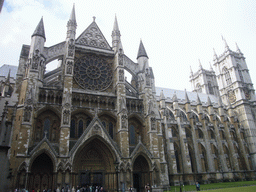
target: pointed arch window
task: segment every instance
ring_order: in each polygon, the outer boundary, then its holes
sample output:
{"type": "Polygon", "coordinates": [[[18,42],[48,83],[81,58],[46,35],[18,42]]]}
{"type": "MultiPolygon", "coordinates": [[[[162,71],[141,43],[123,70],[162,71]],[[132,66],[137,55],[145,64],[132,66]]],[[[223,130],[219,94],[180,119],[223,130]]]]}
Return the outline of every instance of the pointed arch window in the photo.
{"type": "Polygon", "coordinates": [[[242,73],[241,67],[238,63],[237,68],[238,66],[238,73],[241,81],[244,82],[244,81],[242,73]]]}
{"type": "Polygon", "coordinates": [[[113,139],[113,123],[111,121],[109,124],[109,134],[112,139],[113,139]]]}
{"type": "Polygon", "coordinates": [[[50,125],[50,119],[48,118],[46,118],[44,122],[44,135],[46,132],[46,136],[48,140],[49,139],[49,135],[50,125]]]}
{"type": "Polygon", "coordinates": [[[130,136],[129,134],[130,138],[130,145],[135,145],[136,144],[135,137],[135,129],[134,125],[131,125],[129,129],[129,132],[130,136]]]}
{"type": "Polygon", "coordinates": [[[71,121],[70,134],[70,138],[75,138],[75,121],[73,118],[71,121]]]}
{"type": "Polygon", "coordinates": [[[79,121],[78,130],[78,137],[80,137],[83,133],[83,121],[81,120],[79,121]]]}
{"type": "Polygon", "coordinates": [[[224,77],[225,75],[226,84],[229,85],[231,84],[231,78],[230,73],[226,67],[224,67],[223,69],[224,77]]]}
{"type": "Polygon", "coordinates": [[[211,83],[212,82],[208,82],[208,84],[209,94],[215,95],[214,94],[213,87],[211,83]]]}
{"type": "Polygon", "coordinates": [[[198,93],[202,93],[202,88],[199,82],[198,84],[197,82],[196,89],[198,93]]]}

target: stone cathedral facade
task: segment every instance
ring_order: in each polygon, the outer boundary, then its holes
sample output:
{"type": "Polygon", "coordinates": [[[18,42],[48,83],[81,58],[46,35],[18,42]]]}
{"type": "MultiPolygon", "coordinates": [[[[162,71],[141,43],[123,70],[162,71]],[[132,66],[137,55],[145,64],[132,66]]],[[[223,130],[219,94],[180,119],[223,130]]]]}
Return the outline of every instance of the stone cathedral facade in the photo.
{"type": "MultiPolygon", "coordinates": [[[[9,131],[11,147],[8,152],[10,167],[12,171],[10,179],[11,188],[43,189],[94,185],[102,185],[107,191],[126,190],[131,186],[138,191],[143,191],[145,184],[150,183],[152,191],[159,191],[169,185],[176,185],[180,183],[193,184],[197,181],[208,183],[209,182],[250,179],[255,179],[256,157],[255,139],[256,108],[254,88],[242,53],[239,49],[235,52],[231,51],[226,43],[225,52],[220,56],[214,55],[214,69],[204,70],[200,64],[200,69],[195,73],[191,72],[190,80],[193,88],[193,92],[175,90],[155,87],[153,70],[150,66],[148,56],[142,42],[140,42],[137,58],[137,62],[132,61],[123,51],[117,19],[115,17],[112,35],[112,47],[106,40],[95,20],[80,35],[76,37],[76,21],[74,6],[67,24],[67,33],[66,40],[50,47],[44,47],[46,39],[42,18],[31,37],[31,44],[22,46],[13,95],[17,100],[15,105],[7,107],[7,102],[1,121],[1,128],[9,131]],[[45,73],[46,65],[57,58],[60,64],[57,69],[45,73]],[[132,77],[131,82],[126,81],[125,71],[129,72],[132,77]],[[4,127],[4,122],[8,122],[9,127],[4,127]]],[[[6,136],[1,131],[1,139],[6,136]]]]}

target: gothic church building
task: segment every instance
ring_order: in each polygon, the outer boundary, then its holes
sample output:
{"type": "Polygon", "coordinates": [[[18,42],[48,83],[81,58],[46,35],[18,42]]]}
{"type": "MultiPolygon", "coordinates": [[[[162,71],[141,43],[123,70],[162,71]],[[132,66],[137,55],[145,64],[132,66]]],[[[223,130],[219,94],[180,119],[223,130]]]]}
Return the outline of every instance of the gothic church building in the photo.
{"type": "MultiPolygon", "coordinates": [[[[67,24],[67,33],[66,40],[50,47],[44,47],[46,39],[42,18],[31,37],[31,44],[22,46],[13,95],[17,100],[15,105],[6,107],[1,123],[9,122],[9,128],[11,140],[8,155],[10,166],[12,170],[11,183],[11,188],[44,189],[53,189],[65,187],[73,188],[77,186],[96,185],[104,186],[106,191],[127,190],[131,186],[138,191],[143,191],[146,184],[150,183],[152,191],[160,191],[170,185],[177,185],[181,183],[192,184],[196,181],[203,183],[222,181],[255,179],[256,157],[255,139],[256,110],[255,93],[248,69],[243,54],[239,49],[232,51],[225,44],[225,52],[221,55],[214,54],[214,69],[204,70],[200,64],[200,69],[196,73],[191,72],[190,80],[193,88],[193,92],[182,91],[155,87],[153,70],[149,64],[148,56],[142,42],[140,42],[137,58],[137,62],[132,61],[123,51],[117,19],[115,17],[112,35],[112,47],[106,40],[95,20],[80,35],[76,37],[76,19],[74,6],[67,24]],[[60,64],[58,68],[46,73],[46,65],[57,58],[60,64]],[[125,79],[125,70],[132,75],[131,83],[125,79]]],[[[1,138],[6,136],[1,131],[1,138]]]]}

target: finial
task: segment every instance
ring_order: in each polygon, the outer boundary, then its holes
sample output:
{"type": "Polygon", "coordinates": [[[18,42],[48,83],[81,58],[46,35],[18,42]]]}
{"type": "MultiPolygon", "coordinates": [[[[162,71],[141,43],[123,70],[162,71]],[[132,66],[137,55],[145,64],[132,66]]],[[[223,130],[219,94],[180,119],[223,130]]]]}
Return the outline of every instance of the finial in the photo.
{"type": "Polygon", "coordinates": [[[93,18],[93,22],[95,22],[96,17],[94,15],[93,18]]]}
{"type": "Polygon", "coordinates": [[[189,97],[188,97],[186,89],[185,90],[185,103],[190,103],[189,97]]]}
{"type": "Polygon", "coordinates": [[[45,136],[43,137],[47,138],[48,131],[47,133],[47,131],[43,132],[45,133],[45,136]]]}
{"type": "Polygon", "coordinates": [[[192,76],[193,74],[192,67],[190,65],[190,72],[192,76]]]}
{"type": "Polygon", "coordinates": [[[199,68],[202,69],[202,65],[200,59],[198,59],[199,61],[199,68]]]}
{"type": "Polygon", "coordinates": [[[236,51],[241,54],[241,52],[236,42],[236,48],[237,50],[236,51]]]}
{"type": "Polygon", "coordinates": [[[222,40],[223,40],[225,45],[226,51],[229,50],[229,47],[227,43],[225,38],[222,36],[222,40]]]}
{"type": "Polygon", "coordinates": [[[210,66],[210,70],[213,71],[213,69],[211,63],[212,62],[209,62],[210,66]]]}

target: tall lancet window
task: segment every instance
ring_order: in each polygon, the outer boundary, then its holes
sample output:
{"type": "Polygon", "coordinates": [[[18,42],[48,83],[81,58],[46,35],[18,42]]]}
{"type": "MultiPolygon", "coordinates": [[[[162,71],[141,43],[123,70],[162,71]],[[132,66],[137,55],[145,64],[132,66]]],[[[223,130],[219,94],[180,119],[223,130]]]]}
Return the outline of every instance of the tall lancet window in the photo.
{"type": "Polygon", "coordinates": [[[79,121],[78,132],[78,137],[80,137],[83,133],[83,121],[81,120],[79,121]]]}
{"type": "Polygon", "coordinates": [[[242,74],[241,67],[238,63],[237,68],[238,66],[238,73],[241,81],[244,82],[243,75],[242,74]]]}
{"type": "Polygon", "coordinates": [[[136,144],[135,133],[135,128],[132,124],[129,129],[130,139],[130,145],[135,145],[136,144]]]}
{"type": "Polygon", "coordinates": [[[71,120],[70,133],[70,138],[75,138],[75,120],[73,119],[71,120]]]}
{"type": "Polygon", "coordinates": [[[223,69],[223,72],[225,76],[226,84],[229,85],[231,84],[231,77],[229,72],[227,68],[225,66],[223,69]]]}
{"type": "Polygon", "coordinates": [[[44,122],[44,133],[42,134],[46,134],[47,138],[48,139],[49,139],[49,135],[50,125],[50,119],[48,118],[46,118],[44,122]]]}

